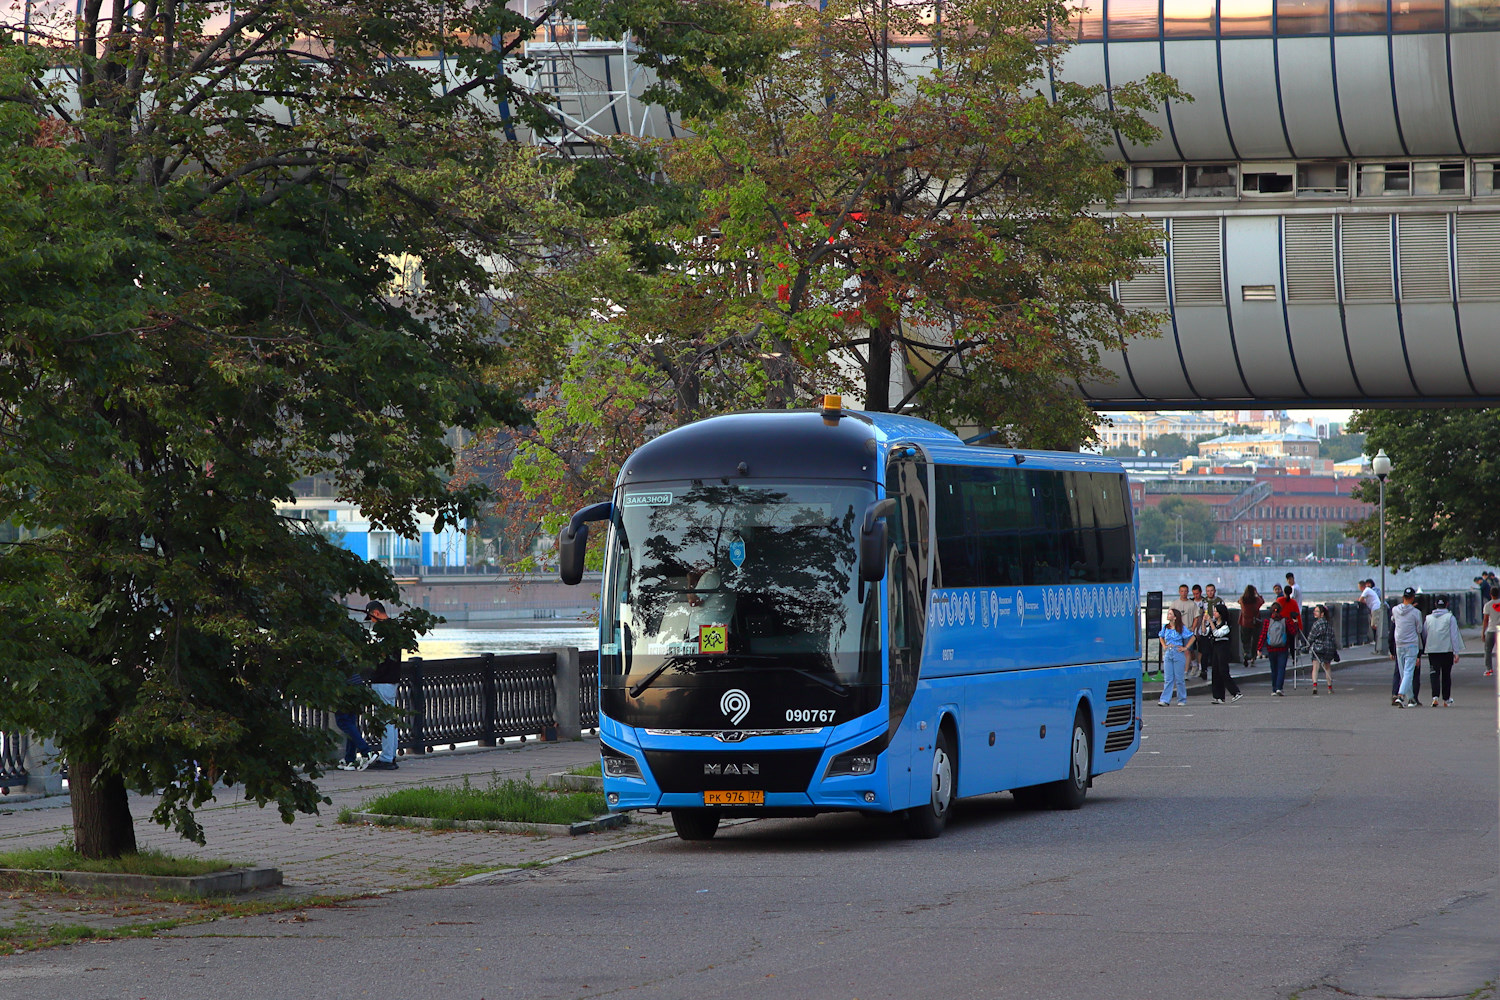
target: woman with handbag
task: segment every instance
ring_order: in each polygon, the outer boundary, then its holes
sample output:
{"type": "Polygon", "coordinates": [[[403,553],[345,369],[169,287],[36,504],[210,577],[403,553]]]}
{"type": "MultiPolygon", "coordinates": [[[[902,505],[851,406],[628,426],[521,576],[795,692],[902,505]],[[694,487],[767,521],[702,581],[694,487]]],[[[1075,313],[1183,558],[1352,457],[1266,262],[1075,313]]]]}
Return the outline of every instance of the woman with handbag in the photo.
{"type": "Polygon", "coordinates": [[[1320,604],[1314,608],[1314,616],[1307,638],[1310,649],[1312,662],[1311,670],[1314,696],[1318,694],[1318,673],[1321,666],[1325,676],[1329,693],[1334,693],[1332,674],[1332,664],[1340,659],[1336,640],[1326,605],[1320,604]]]}

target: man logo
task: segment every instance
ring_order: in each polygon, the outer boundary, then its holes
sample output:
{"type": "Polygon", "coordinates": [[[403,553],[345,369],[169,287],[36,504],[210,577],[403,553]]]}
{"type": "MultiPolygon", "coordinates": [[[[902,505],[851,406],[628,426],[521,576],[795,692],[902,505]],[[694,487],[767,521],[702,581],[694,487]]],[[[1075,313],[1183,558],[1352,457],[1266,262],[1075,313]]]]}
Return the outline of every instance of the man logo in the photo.
{"type": "Polygon", "coordinates": [[[723,694],[720,703],[721,710],[730,720],[732,724],[738,725],[747,715],[750,709],[750,700],[748,694],[740,689],[730,689],[723,694]]]}
{"type": "Polygon", "coordinates": [[[704,763],[704,776],[736,775],[741,776],[759,776],[761,766],[757,763],[726,764],[704,763]]]}

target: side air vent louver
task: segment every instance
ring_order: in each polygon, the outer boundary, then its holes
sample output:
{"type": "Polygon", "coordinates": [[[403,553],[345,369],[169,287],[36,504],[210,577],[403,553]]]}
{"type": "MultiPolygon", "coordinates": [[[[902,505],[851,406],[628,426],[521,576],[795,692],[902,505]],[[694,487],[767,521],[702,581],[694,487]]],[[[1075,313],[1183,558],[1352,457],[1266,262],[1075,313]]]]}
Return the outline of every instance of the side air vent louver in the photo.
{"type": "Polygon", "coordinates": [[[1108,732],[1104,742],[1103,751],[1107,753],[1121,751],[1129,748],[1134,741],[1136,729],[1132,728],[1108,732]]]}
{"type": "Polygon", "coordinates": [[[1134,679],[1117,679],[1109,682],[1106,691],[1106,701],[1113,701],[1128,699],[1134,702],[1136,695],[1138,682],[1134,679]]]}
{"type": "Polygon", "coordinates": [[[1341,248],[1344,298],[1346,302],[1391,302],[1394,298],[1390,215],[1354,215],[1341,219],[1341,248]]]}
{"type": "Polygon", "coordinates": [[[1111,729],[1130,724],[1133,719],[1133,704],[1131,705],[1118,705],[1112,706],[1107,710],[1104,725],[1107,729],[1111,729]]]}
{"type": "Polygon", "coordinates": [[[1174,301],[1179,305],[1222,305],[1224,300],[1221,229],[1221,220],[1215,217],[1207,219],[1174,218],[1171,225],[1169,248],[1171,256],[1174,301]]]}
{"type": "Polygon", "coordinates": [[[1448,229],[1447,215],[1415,216],[1397,216],[1397,231],[1400,293],[1404,301],[1447,302],[1451,300],[1448,229]]]}
{"type": "Polygon", "coordinates": [[[1500,216],[1489,214],[1459,214],[1455,221],[1455,229],[1460,297],[1465,300],[1500,300],[1500,216]]]}
{"type": "Polygon", "coordinates": [[[1153,308],[1166,306],[1167,300],[1164,236],[1163,223],[1159,220],[1147,220],[1163,237],[1157,242],[1158,254],[1141,259],[1141,271],[1136,276],[1118,283],[1118,301],[1126,307],[1153,308]]]}
{"type": "Polygon", "coordinates": [[[1334,238],[1334,220],[1331,216],[1290,216],[1283,219],[1285,247],[1285,288],[1287,302],[1335,302],[1337,298],[1337,274],[1334,238]]]}

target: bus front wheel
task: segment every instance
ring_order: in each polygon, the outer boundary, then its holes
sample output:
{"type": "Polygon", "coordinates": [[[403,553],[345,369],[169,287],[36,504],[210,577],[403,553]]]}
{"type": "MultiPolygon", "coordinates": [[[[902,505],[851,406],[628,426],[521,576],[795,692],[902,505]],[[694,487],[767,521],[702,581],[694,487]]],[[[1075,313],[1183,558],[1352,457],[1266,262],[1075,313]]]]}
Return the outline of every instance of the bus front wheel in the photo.
{"type": "Polygon", "coordinates": [[[909,808],[905,815],[905,823],[908,833],[913,837],[921,839],[937,838],[942,832],[950,815],[956,787],[956,766],[946,729],[940,729],[934,744],[931,765],[931,787],[929,804],[909,808]]]}
{"type": "Polygon", "coordinates": [[[718,811],[707,809],[673,809],[671,815],[675,830],[680,839],[687,841],[705,841],[713,838],[719,826],[721,817],[718,811]]]}

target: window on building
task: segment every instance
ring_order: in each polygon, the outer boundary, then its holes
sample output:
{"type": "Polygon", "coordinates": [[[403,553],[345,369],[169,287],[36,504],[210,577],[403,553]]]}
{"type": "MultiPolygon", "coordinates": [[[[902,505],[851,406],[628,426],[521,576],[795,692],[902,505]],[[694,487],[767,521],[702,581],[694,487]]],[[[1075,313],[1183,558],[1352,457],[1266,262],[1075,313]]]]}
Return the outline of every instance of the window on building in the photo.
{"type": "Polygon", "coordinates": [[[1296,171],[1296,197],[1343,197],[1349,194],[1349,164],[1341,162],[1329,162],[1327,163],[1298,163],[1296,171]]]}
{"type": "Polygon", "coordinates": [[[1419,195],[1462,195],[1466,192],[1467,171],[1464,162],[1454,161],[1450,162],[1417,162],[1413,164],[1411,177],[1412,193],[1419,195]]]}
{"type": "Polygon", "coordinates": [[[1215,0],[1162,0],[1163,32],[1168,38],[1193,37],[1213,37],[1216,8],[1215,0]]]}
{"type": "Polygon", "coordinates": [[[1160,9],[1157,0],[1111,0],[1108,4],[1108,36],[1110,40],[1153,39],[1160,37],[1159,13],[1160,9]]]}
{"type": "Polygon", "coordinates": [[[1387,11],[1386,0],[1333,0],[1333,20],[1335,32],[1342,34],[1363,33],[1384,33],[1387,27],[1387,11]]]}
{"type": "Polygon", "coordinates": [[[1272,0],[1221,0],[1219,13],[1220,33],[1225,36],[1269,36],[1272,32],[1272,0]]]}
{"type": "Polygon", "coordinates": [[[1410,164],[1405,162],[1386,162],[1382,163],[1359,163],[1359,195],[1363,197],[1396,196],[1411,194],[1411,182],[1410,164]]]}
{"type": "Polygon", "coordinates": [[[1327,34],[1330,30],[1330,10],[1328,0],[1279,0],[1276,4],[1276,34],[1281,35],[1308,35],[1327,34]]]}
{"type": "Polygon", "coordinates": [[[1391,31],[1396,32],[1416,32],[1443,31],[1445,27],[1444,0],[1390,0],[1391,31]]]}
{"type": "Polygon", "coordinates": [[[1294,164],[1289,163],[1279,164],[1247,164],[1242,167],[1241,192],[1247,196],[1286,195],[1294,193],[1296,171],[1294,164]]]}
{"type": "Polygon", "coordinates": [[[1103,0],[1082,0],[1068,5],[1069,17],[1067,26],[1061,33],[1066,37],[1076,40],[1102,40],[1104,36],[1104,7],[1103,0]]]}
{"type": "Polygon", "coordinates": [[[1231,198],[1236,197],[1237,189],[1236,177],[1238,169],[1234,163],[1192,165],[1187,168],[1186,181],[1186,197],[1231,198]]]}
{"type": "Polygon", "coordinates": [[[1451,0],[1451,26],[1453,30],[1491,30],[1500,27],[1500,3],[1495,0],[1451,0]]]}
{"type": "Polygon", "coordinates": [[[1179,198],[1183,197],[1183,168],[1179,166],[1139,166],[1131,168],[1131,199],[1148,199],[1179,198]]]}

